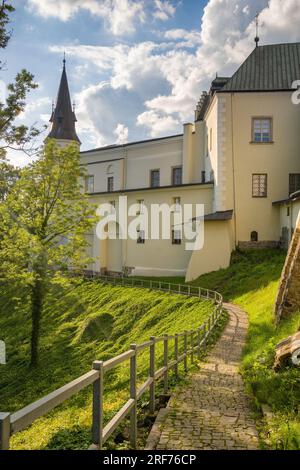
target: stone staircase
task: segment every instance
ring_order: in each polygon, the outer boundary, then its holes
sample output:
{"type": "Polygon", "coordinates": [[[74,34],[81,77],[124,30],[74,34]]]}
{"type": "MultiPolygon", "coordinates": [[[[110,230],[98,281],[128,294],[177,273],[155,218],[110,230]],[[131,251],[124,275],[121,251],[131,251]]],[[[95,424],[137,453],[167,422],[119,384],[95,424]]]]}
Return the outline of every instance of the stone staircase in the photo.
{"type": "Polygon", "coordinates": [[[300,309],[300,216],[299,216],[289,248],[282,274],[279,288],[275,308],[275,312],[277,321],[290,315],[300,309]]]}

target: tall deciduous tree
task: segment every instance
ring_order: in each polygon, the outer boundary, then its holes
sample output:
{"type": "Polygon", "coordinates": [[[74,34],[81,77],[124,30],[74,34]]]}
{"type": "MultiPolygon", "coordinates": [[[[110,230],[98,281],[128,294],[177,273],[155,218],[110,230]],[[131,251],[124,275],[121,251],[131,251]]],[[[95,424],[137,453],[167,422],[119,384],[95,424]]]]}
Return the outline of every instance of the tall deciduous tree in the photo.
{"type": "MultiPolygon", "coordinates": [[[[7,94],[6,99],[0,102],[0,202],[6,196],[17,176],[18,172],[6,159],[6,153],[8,149],[19,150],[23,151],[30,155],[36,152],[35,138],[40,134],[40,130],[33,126],[29,127],[22,124],[17,125],[16,121],[19,115],[24,111],[26,103],[26,98],[29,92],[38,87],[34,80],[34,76],[24,68],[16,76],[14,82],[7,85],[7,94]]],[[[11,32],[9,29],[10,15],[15,10],[10,1],[2,0],[0,3],[0,49],[5,49],[11,37],[11,32]]],[[[0,57],[0,72],[4,69],[4,62],[0,57]]]]}
{"type": "Polygon", "coordinates": [[[32,332],[31,337],[31,363],[34,367],[38,362],[38,352],[40,325],[45,294],[49,283],[55,277],[57,282],[59,273],[69,268],[80,269],[86,266],[89,261],[85,255],[87,243],[86,234],[90,232],[94,223],[94,211],[82,190],[81,183],[83,175],[79,160],[79,150],[76,144],[60,149],[53,140],[48,140],[38,160],[22,170],[19,178],[1,206],[0,217],[0,276],[13,282],[25,282],[30,289],[31,299],[32,332]]]}

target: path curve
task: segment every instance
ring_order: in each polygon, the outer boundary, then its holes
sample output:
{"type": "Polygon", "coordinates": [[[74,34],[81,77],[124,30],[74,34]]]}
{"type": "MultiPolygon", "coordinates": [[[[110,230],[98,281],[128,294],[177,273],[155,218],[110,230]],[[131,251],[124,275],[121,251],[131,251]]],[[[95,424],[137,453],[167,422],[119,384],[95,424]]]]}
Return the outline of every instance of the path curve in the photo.
{"type": "MultiPolygon", "coordinates": [[[[230,304],[224,304],[224,308],[229,312],[229,321],[222,335],[210,353],[205,362],[201,364],[201,369],[190,377],[187,384],[178,388],[171,398],[167,408],[161,416],[159,439],[155,449],[164,450],[178,450],[183,449],[204,450],[259,449],[258,435],[254,420],[251,415],[250,402],[245,393],[243,381],[238,371],[242,350],[245,342],[248,326],[248,318],[246,313],[237,306],[230,304]]],[[[149,440],[147,446],[149,449],[149,440]]]]}

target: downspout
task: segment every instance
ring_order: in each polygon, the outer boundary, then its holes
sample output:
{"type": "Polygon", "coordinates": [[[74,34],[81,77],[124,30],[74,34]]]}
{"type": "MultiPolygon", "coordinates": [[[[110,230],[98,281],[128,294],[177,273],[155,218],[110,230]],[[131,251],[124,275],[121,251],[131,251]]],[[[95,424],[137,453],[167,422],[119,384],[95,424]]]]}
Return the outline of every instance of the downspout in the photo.
{"type": "Polygon", "coordinates": [[[237,218],[236,209],[236,193],[235,172],[235,156],[234,139],[233,122],[234,124],[233,113],[233,93],[231,93],[231,128],[232,148],[232,166],[233,186],[233,199],[234,219],[234,239],[235,249],[237,246],[237,223],[236,216],[237,218]]]}
{"type": "MultiPolygon", "coordinates": [[[[124,151],[124,156],[123,175],[123,190],[127,189],[126,188],[127,182],[127,149],[125,146],[124,151]]],[[[126,235],[126,239],[124,240],[122,244],[122,248],[124,248],[124,258],[122,252],[123,262],[123,268],[125,268],[127,263],[127,253],[128,249],[127,245],[128,241],[128,237],[126,235]]]]}

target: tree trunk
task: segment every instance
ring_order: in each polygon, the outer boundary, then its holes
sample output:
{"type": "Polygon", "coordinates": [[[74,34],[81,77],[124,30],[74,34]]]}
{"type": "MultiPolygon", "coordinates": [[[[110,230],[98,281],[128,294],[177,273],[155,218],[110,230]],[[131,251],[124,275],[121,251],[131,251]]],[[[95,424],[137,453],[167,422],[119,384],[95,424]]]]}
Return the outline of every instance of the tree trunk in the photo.
{"type": "Polygon", "coordinates": [[[36,279],[32,287],[31,294],[31,304],[32,322],[31,345],[31,366],[35,367],[38,365],[39,357],[39,346],[40,324],[43,304],[44,294],[43,281],[40,277],[36,279]]]}

